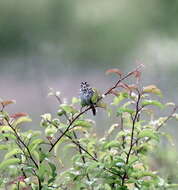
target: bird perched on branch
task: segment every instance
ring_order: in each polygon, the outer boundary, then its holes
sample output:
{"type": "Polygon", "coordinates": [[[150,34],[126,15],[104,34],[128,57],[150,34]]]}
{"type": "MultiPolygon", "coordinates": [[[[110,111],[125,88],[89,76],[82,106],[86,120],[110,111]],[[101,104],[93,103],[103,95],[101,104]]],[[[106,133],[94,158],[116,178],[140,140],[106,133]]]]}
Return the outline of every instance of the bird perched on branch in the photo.
{"type": "Polygon", "coordinates": [[[81,85],[80,92],[81,106],[83,107],[87,106],[91,106],[91,108],[94,116],[95,114],[96,116],[96,110],[95,106],[97,102],[99,99],[99,95],[96,89],[91,88],[89,84],[86,82],[82,82],[81,85]]]}

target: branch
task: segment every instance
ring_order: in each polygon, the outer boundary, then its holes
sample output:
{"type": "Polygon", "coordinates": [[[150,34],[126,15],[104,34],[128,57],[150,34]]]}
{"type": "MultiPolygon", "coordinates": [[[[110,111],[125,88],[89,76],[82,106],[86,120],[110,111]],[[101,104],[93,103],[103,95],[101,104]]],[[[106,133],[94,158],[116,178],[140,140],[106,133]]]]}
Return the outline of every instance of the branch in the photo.
{"type": "Polygon", "coordinates": [[[81,146],[79,142],[77,142],[74,140],[73,139],[71,136],[66,134],[66,133],[64,134],[65,133],[60,129],[59,129],[57,125],[48,120],[47,121],[47,122],[56,127],[60,132],[60,134],[61,132],[63,136],[63,133],[64,135],[71,140],[71,142],[78,146],[78,147],[91,157],[94,161],[98,161],[93,155],[88,152],[85,148],[81,146]]]}
{"type": "Polygon", "coordinates": [[[86,112],[91,109],[91,106],[85,109],[85,110],[81,112],[71,121],[66,129],[61,135],[55,142],[51,147],[49,150],[49,152],[51,152],[55,146],[60,140],[69,130],[69,129],[74,122],[82,115],[86,112]]]}
{"type": "Polygon", "coordinates": [[[117,81],[115,85],[108,90],[108,91],[104,93],[105,97],[107,95],[113,90],[118,87],[118,84],[130,76],[135,72],[139,70],[139,69],[143,67],[143,66],[141,63],[136,69],[130,72],[126,75],[117,81]]]}
{"type": "MultiPolygon", "coordinates": [[[[140,108],[139,109],[139,104],[141,97],[141,95],[139,91],[138,92],[138,98],[136,104],[136,111],[135,115],[133,119],[132,126],[131,136],[130,145],[129,151],[128,151],[125,164],[128,165],[130,156],[131,154],[132,149],[134,145],[133,141],[134,139],[134,135],[135,123],[137,122],[137,118],[139,114],[140,108]]],[[[122,178],[122,186],[124,185],[127,174],[126,170],[122,178]]]]}
{"type": "Polygon", "coordinates": [[[9,127],[13,130],[17,139],[26,149],[29,155],[29,157],[32,161],[38,170],[38,165],[34,159],[28,147],[23,141],[20,137],[17,132],[10,123],[8,119],[6,118],[5,117],[6,122],[7,122],[9,127]]]}
{"type": "MultiPolygon", "coordinates": [[[[60,140],[69,130],[71,126],[78,118],[89,110],[92,109],[92,106],[91,106],[87,108],[83,111],[79,111],[81,112],[71,121],[70,122],[67,128],[66,129],[61,135],[55,142],[51,147],[49,150],[49,152],[51,152],[55,146],[60,140]]],[[[136,71],[137,71],[142,67],[144,66],[142,64],[138,66],[135,70],[130,72],[126,75],[117,81],[116,84],[104,93],[104,96],[100,97],[97,102],[98,102],[106,96],[106,95],[110,94],[110,93],[113,89],[117,88],[118,84],[122,81],[129,77],[130,76],[136,71]]],[[[58,101],[61,102],[60,98],[58,101]]]]}
{"type": "Polygon", "coordinates": [[[173,117],[173,115],[176,111],[178,108],[178,106],[175,106],[173,110],[170,115],[166,118],[166,120],[157,127],[156,130],[157,131],[169,120],[173,117]]]}

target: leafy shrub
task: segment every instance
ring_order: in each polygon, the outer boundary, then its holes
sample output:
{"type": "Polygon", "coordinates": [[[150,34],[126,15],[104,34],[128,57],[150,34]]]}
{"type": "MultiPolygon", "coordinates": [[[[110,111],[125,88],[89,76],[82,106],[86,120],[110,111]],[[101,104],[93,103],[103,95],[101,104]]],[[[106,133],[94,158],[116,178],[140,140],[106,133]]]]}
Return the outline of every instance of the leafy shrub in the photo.
{"type": "Polygon", "coordinates": [[[32,121],[26,113],[16,113],[11,115],[6,111],[6,107],[15,102],[11,100],[1,101],[0,125],[0,150],[3,158],[0,164],[0,186],[2,189],[21,190],[55,190],[118,190],[149,190],[177,189],[178,185],[170,183],[167,179],[162,178],[149,165],[148,159],[153,149],[156,149],[162,135],[169,137],[169,135],[159,131],[170,119],[178,117],[176,113],[177,107],[172,103],[163,104],[158,100],[162,94],[159,88],[154,85],[142,87],[140,81],[142,65],[125,75],[119,69],[111,69],[106,72],[117,74],[118,78],[117,82],[102,95],[98,92],[92,97],[93,105],[80,109],[80,99],[74,97],[70,103],[62,102],[60,93],[51,91],[50,94],[58,99],[59,107],[55,118],[49,113],[43,114],[40,124],[42,131],[38,131],[30,130],[23,132],[22,127],[23,123],[32,121]],[[105,109],[108,117],[113,116],[113,123],[105,133],[103,137],[99,138],[93,131],[95,122],[88,118],[88,112],[94,104],[96,109],[105,109]],[[153,108],[165,109],[169,106],[173,107],[172,112],[166,116],[162,117],[157,117],[153,108]],[[106,96],[111,96],[112,100],[109,104],[104,102],[106,96]],[[134,81],[133,85],[127,81],[134,81]]]}

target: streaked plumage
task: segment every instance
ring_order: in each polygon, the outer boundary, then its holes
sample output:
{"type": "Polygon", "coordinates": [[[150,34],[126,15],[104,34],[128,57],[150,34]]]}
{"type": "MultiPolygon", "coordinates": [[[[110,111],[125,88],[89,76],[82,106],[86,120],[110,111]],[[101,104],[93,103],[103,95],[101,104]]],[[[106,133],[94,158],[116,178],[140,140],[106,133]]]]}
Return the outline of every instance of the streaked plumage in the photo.
{"type": "Polygon", "coordinates": [[[82,107],[87,106],[92,106],[93,115],[96,115],[96,110],[94,106],[94,105],[91,100],[94,93],[94,91],[87,82],[82,82],[81,85],[80,91],[80,95],[81,103],[82,107]]]}

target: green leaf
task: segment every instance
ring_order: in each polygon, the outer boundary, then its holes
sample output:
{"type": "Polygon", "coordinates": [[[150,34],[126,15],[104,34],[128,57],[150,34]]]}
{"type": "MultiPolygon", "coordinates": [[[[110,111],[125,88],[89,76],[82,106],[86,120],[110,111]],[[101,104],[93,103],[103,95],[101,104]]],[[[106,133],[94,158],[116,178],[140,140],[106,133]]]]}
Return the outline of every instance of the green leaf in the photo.
{"type": "Polygon", "coordinates": [[[13,156],[14,155],[18,154],[22,154],[23,152],[21,149],[17,148],[14,149],[6,154],[4,158],[7,159],[13,156]]]}
{"type": "Polygon", "coordinates": [[[75,97],[73,97],[72,100],[72,104],[76,104],[80,102],[80,99],[75,97]]]}
{"type": "Polygon", "coordinates": [[[50,125],[50,126],[45,129],[45,135],[48,136],[52,136],[56,133],[58,129],[55,127],[50,125]]]}
{"type": "Polygon", "coordinates": [[[1,135],[0,133],[0,138],[5,138],[6,137],[10,139],[16,140],[16,136],[14,134],[10,133],[2,133],[1,135]]]}
{"type": "Polygon", "coordinates": [[[63,109],[59,109],[57,112],[58,117],[59,116],[62,116],[65,112],[63,109]]]}
{"type": "Polygon", "coordinates": [[[114,98],[112,103],[110,104],[116,106],[119,104],[120,104],[121,101],[129,97],[128,93],[124,92],[125,93],[119,93],[119,95],[115,97],[114,98]]]}
{"type": "Polygon", "coordinates": [[[158,141],[159,141],[159,137],[158,136],[155,132],[155,131],[149,129],[145,129],[143,130],[139,133],[138,138],[142,138],[146,137],[154,139],[158,141]]]}
{"type": "Polygon", "coordinates": [[[32,151],[36,149],[38,145],[44,142],[44,140],[42,139],[35,139],[29,146],[29,150],[32,151]]]}
{"type": "Polygon", "coordinates": [[[141,178],[148,176],[153,177],[153,178],[157,176],[153,173],[149,171],[140,171],[138,169],[136,173],[132,173],[132,177],[140,179],[141,178]]]}
{"type": "Polygon", "coordinates": [[[88,128],[92,127],[93,124],[91,120],[78,120],[76,121],[75,121],[73,125],[75,126],[79,126],[88,128]]]}
{"type": "Polygon", "coordinates": [[[79,111],[75,109],[71,106],[66,104],[62,104],[61,103],[60,108],[66,112],[66,113],[70,113],[74,114],[78,112],[79,111]]]}
{"type": "Polygon", "coordinates": [[[13,122],[13,126],[15,127],[19,125],[20,124],[28,122],[29,122],[33,121],[27,116],[23,117],[21,117],[17,119],[13,122]]]}
{"type": "Polygon", "coordinates": [[[49,162],[48,163],[51,170],[51,177],[48,181],[48,184],[52,183],[55,179],[57,175],[56,171],[56,167],[53,163],[49,162]]]}
{"type": "Polygon", "coordinates": [[[4,161],[0,163],[0,170],[7,169],[8,166],[12,165],[16,165],[20,163],[20,159],[16,158],[11,158],[13,159],[4,160],[4,161]]]}
{"type": "Polygon", "coordinates": [[[114,140],[112,141],[111,141],[105,144],[104,147],[106,149],[115,147],[119,147],[120,145],[118,141],[114,140]]]}
{"type": "Polygon", "coordinates": [[[35,157],[35,159],[39,161],[40,160],[41,162],[40,158],[39,151],[37,151],[33,149],[33,151],[31,151],[33,156],[35,157]]]}
{"type": "Polygon", "coordinates": [[[128,187],[126,186],[122,186],[117,189],[118,190],[128,190],[128,187]]]}
{"type": "Polygon", "coordinates": [[[136,156],[132,155],[131,157],[130,155],[129,164],[131,165],[138,161],[139,160],[138,156],[136,156]]]}
{"type": "Polygon", "coordinates": [[[117,116],[119,116],[126,112],[127,113],[133,114],[135,111],[132,109],[127,108],[123,107],[121,107],[117,109],[117,116]]]}
{"type": "Polygon", "coordinates": [[[114,124],[109,128],[108,132],[109,136],[112,132],[113,134],[113,131],[115,131],[115,129],[119,128],[119,126],[116,122],[116,124],[114,124]]]}
{"type": "Polygon", "coordinates": [[[7,150],[8,148],[8,146],[3,144],[0,145],[0,150],[7,150]]]}
{"type": "Polygon", "coordinates": [[[44,162],[40,164],[38,170],[38,174],[41,180],[43,181],[46,175],[50,174],[48,173],[49,171],[48,172],[48,167],[47,167],[45,162],[44,162]]]}
{"type": "Polygon", "coordinates": [[[100,163],[98,162],[90,162],[89,166],[87,168],[86,172],[89,173],[95,170],[95,169],[99,167],[100,163]]]}
{"type": "Polygon", "coordinates": [[[91,99],[92,103],[97,103],[100,97],[101,97],[99,91],[95,88],[93,88],[94,93],[93,94],[92,98],[91,99]]]}
{"type": "Polygon", "coordinates": [[[4,125],[5,126],[0,126],[0,132],[5,131],[3,132],[9,131],[13,132],[13,129],[12,131],[11,127],[4,125]]]}
{"type": "Polygon", "coordinates": [[[175,188],[175,190],[178,188],[178,184],[168,184],[167,183],[166,188],[170,188],[172,190],[172,188],[175,188]]]}
{"type": "Polygon", "coordinates": [[[161,96],[162,96],[162,93],[160,89],[155,85],[149,85],[143,88],[143,93],[150,93],[155,94],[161,96]]]}
{"type": "Polygon", "coordinates": [[[142,106],[152,105],[157,106],[161,108],[164,108],[164,105],[158,101],[154,100],[145,100],[142,102],[142,106]]]}
{"type": "Polygon", "coordinates": [[[96,105],[98,107],[106,109],[107,108],[107,104],[103,101],[101,100],[97,102],[96,105]]]}
{"type": "Polygon", "coordinates": [[[41,118],[46,121],[51,121],[52,117],[50,113],[46,113],[42,115],[41,114],[41,118]]]}

